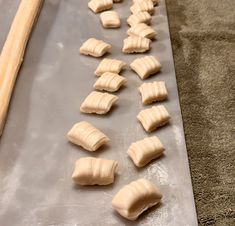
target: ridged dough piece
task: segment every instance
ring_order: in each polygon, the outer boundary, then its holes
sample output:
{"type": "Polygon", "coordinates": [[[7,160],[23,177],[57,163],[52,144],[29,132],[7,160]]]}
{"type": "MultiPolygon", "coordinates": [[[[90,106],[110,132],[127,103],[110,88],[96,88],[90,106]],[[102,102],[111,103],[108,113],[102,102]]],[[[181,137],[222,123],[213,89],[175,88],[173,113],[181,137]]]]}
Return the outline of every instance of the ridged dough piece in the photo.
{"type": "Polygon", "coordinates": [[[161,65],[157,59],[153,56],[143,56],[145,57],[138,58],[133,61],[130,65],[131,68],[138,74],[141,79],[145,79],[149,77],[149,76],[154,74],[160,71],[161,67],[161,65]]]}
{"type": "Polygon", "coordinates": [[[125,53],[142,53],[147,51],[151,48],[150,47],[151,40],[149,39],[138,36],[130,36],[125,39],[124,39],[123,43],[123,47],[122,51],[125,53]]]}
{"type": "Polygon", "coordinates": [[[94,88],[98,90],[104,90],[110,92],[114,92],[118,90],[127,80],[123,77],[118,74],[117,74],[110,72],[106,72],[100,77],[99,77],[94,85],[94,88]]]}
{"type": "Polygon", "coordinates": [[[102,13],[101,12],[100,17],[101,21],[104,28],[116,28],[120,27],[121,24],[119,16],[117,12],[115,11],[107,11],[102,13]]]}
{"type": "Polygon", "coordinates": [[[127,34],[131,36],[132,35],[134,35],[150,39],[154,39],[157,33],[156,32],[153,28],[144,23],[139,23],[135,25],[128,29],[127,34]]]}
{"type": "Polygon", "coordinates": [[[152,103],[156,101],[161,101],[166,99],[168,95],[166,87],[164,81],[154,81],[156,82],[148,83],[143,83],[138,89],[142,97],[142,103],[144,104],[148,104],[152,103]]]}
{"type": "Polygon", "coordinates": [[[102,56],[111,49],[111,45],[101,40],[98,40],[94,38],[91,38],[84,42],[80,48],[80,53],[84,55],[89,55],[95,57],[100,57],[102,56]]]}
{"type": "Polygon", "coordinates": [[[88,3],[88,7],[95,13],[98,13],[112,8],[113,6],[113,0],[92,0],[88,3]]]}
{"type": "Polygon", "coordinates": [[[134,181],[129,184],[124,186],[114,197],[112,201],[112,207],[122,216],[130,220],[136,220],[139,216],[142,213],[151,207],[159,203],[162,197],[162,195],[158,189],[153,183],[143,178],[138,180],[134,181]]]}
{"type": "Polygon", "coordinates": [[[117,161],[98,158],[90,157],[85,157],[78,159],[76,162],[74,171],[72,175],[72,178],[75,183],[81,185],[106,185],[111,184],[114,182],[115,172],[118,165],[117,161]]]}
{"type": "Polygon", "coordinates": [[[126,64],[126,63],[120,60],[104,58],[100,63],[97,68],[95,72],[95,75],[100,76],[106,72],[110,72],[114,73],[119,74],[123,68],[126,64]]]}
{"type": "Polygon", "coordinates": [[[109,139],[106,135],[89,123],[85,121],[81,121],[73,126],[71,130],[68,132],[67,136],[69,141],[76,145],[80,146],[89,151],[95,151],[105,144],[109,141],[109,139]]]}
{"type": "Polygon", "coordinates": [[[148,13],[152,15],[154,12],[154,6],[152,1],[141,1],[143,2],[135,3],[133,4],[130,9],[133,14],[135,14],[139,12],[147,11],[148,13]]]}
{"type": "Polygon", "coordinates": [[[137,116],[137,118],[141,123],[144,128],[147,132],[151,132],[155,130],[155,129],[164,125],[168,123],[170,119],[170,116],[166,109],[163,105],[158,105],[160,106],[154,106],[150,108],[143,110],[141,110],[137,116]]]}
{"type": "Polygon", "coordinates": [[[80,111],[84,113],[92,113],[101,114],[105,114],[109,112],[112,106],[118,99],[119,98],[115,95],[112,95],[112,94],[93,91],[88,95],[82,104],[80,108],[80,111]]]}
{"type": "Polygon", "coordinates": [[[128,17],[127,22],[130,26],[133,26],[139,23],[151,24],[150,23],[152,18],[150,14],[146,11],[142,12],[139,12],[128,17]]]}
{"type": "Polygon", "coordinates": [[[130,156],[134,163],[137,167],[142,167],[149,163],[150,161],[159,157],[163,154],[164,150],[165,150],[161,142],[158,137],[154,136],[150,137],[148,137],[131,144],[127,152],[129,156],[130,156]]]}
{"type": "Polygon", "coordinates": [[[145,1],[152,1],[152,2],[154,6],[157,5],[158,5],[159,1],[160,0],[133,0],[133,3],[139,3],[145,1]]]}

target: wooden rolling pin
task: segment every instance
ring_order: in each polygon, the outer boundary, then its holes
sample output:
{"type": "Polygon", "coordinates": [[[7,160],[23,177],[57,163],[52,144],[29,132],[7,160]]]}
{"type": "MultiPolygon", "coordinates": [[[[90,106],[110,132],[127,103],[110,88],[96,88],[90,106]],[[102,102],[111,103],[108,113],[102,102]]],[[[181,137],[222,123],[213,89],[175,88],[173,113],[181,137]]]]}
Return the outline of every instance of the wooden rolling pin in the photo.
{"type": "Polygon", "coordinates": [[[44,0],[21,0],[19,7],[12,24],[8,35],[2,50],[0,57],[0,137],[2,134],[5,122],[7,116],[8,108],[10,102],[11,96],[17,76],[18,72],[23,61],[23,58],[27,43],[34,23],[40,11],[42,4],[44,0]]]}

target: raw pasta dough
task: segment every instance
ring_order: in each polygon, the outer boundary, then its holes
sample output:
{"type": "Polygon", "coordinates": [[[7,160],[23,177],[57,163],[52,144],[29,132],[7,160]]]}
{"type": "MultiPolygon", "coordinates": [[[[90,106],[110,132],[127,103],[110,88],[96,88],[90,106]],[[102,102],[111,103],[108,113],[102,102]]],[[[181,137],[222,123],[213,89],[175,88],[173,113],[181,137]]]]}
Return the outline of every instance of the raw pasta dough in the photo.
{"type": "Polygon", "coordinates": [[[124,77],[120,76],[117,74],[110,72],[105,72],[102,76],[98,78],[98,79],[94,85],[94,88],[98,90],[103,90],[111,92],[114,92],[118,90],[126,81],[126,79],[124,77]]]}
{"type": "MultiPolygon", "coordinates": [[[[26,48],[34,23],[35,24],[38,17],[44,1],[42,0],[22,0],[18,2],[19,6],[11,26],[5,42],[2,47],[2,43],[3,39],[1,39],[1,46],[2,50],[0,53],[0,136],[2,135],[4,127],[8,112],[8,109],[10,102],[13,90],[15,86],[15,82],[17,78],[19,70],[23,61],[26,48]]],[[[0,1],[0,7],[3,7],[2,1],[0,1]]],[[[9,13],[11,9],[9,4],[9,13]]],[[[3,15],[3,10],[1,14],[3,15]]],[[[3,22],[3,17],[1,19],[3,22]]],[[[3,30],[1,28],[1,33],[3,30]]],[[[7,3],[8,1],[4,1],[7,3]]]]}
{"type": "Polygon", "coordinates": [[[116,28],[120,27],[121,23],[120,24],[120,19],[118,13],[114,11],[108,11],[101,13],[100,16],[101,21],[104,28],[116,28]]]}
{"type": "Polygon", "coordinates": [[[136,220],[141,213],[142,213],[151,207],[159,203],[162,197],[162,195],[156,186],[151,182],[145,179],[140,179],[135,181],[134,181],[127,185],[122,188],[114,197],[112,201],[112,207],[122,216],[130,220],[136,220]]]}
{"type": "Polygon", "coordinates": [[[113,183],[114,181],[115,172],[118,165],[116,161],[98,158],[89,157],[85,157],[77,160],[76,162],[74,171],[72,175],[72,178],[76,184],[83,185],[107,185],[113,183]]]}
{"type": "Polygon", "coordinates": [[[109,140],[109,139],[106,135],[89,123],[85,121],[81,121],[73,126],[71,130],[68,132],[67,136],[70,142],[79,146],[81,146],[85,149],[89,151],[95,151],[103,145],[107,143],[109,140]]]}
{"type": "Polygon", "coordinates": [[[95,57],[100,57],[102,56],[111,49],[111,45],[101,40],[98,40],[94,38],[91,38],[84,42],[80,48],[80,53],[84,55],[89,55],[95,57]]]}
{"type": "Polygon", "coordinates": [[[133,61],[130,65],[131,68],[138,74],[141,79],[145,79],[149,77],[149,76],[154,74],[160,71],[161,67],[161,65],[157,59],[153,56],[143,56],[145,57],[138,58],[133,61]]]}
{"type": "Polygon", "coordinates": [[[149,39],[137,36],[130,36],[125,39],[124,38],[124,42],[122,51],[125,53],[142,53],[147,51],[151,48],[150,47],[151,40],[149,39]]]}
{"type": "Polygon", "coordinates": [[[158,105],[160,106],[154,106],[150,108],[143,110],[141,110],[137,117],[138,119],[141,123],[144,128],[147,132],[151,132],[157,128],[158,127],[160,127],[169,122],[170,116],[166,109],[163,105],[158,105]]]}
{"type": "Polygon", "coordinates": [[[115,95],[112,95],[112,94],[93,91],[88,95],[82,104],[80,108],[80,111],[84,113],[92,113],[101,114],[105,114],[110,111],[110,110],[112,106],[118,99],[119,98],[115,95]]]}
{"type": "Polygon", "coordinates": [[[128,28],[127,34],[131,36],[132,35],[134,35],[142,37],[151,39],[155,38],[156,34],[156,31],[152,28],[144,23],[139,23],[133,26],[129,29],[128,28]]]}
{"type": "Polygon", "coordinates": [[[144,104],[148,104],[152,103],[156,101],[161,101],[166,99],[168,95],[167,92],[166,86],[164,81],[158,81],[160,82],[154,81],[156,82],[148,83],[143,83],[138,89],[142,97],[142,103],[144,104]]]}
{"type": "Polygon", "coordinates": [[[131,158],[136,166],[141,167],[142,167],[149,163],[150,161],[159,157],[163,154],[164,148],[161,142],[158,137],[154,136],[152,137],[148,137],[131,144],[131,145],[128,150],[128,154],[131,158]]]}
{"type": "Polygon", "coordinates": [[[113,6],[113,0],[92,0],[88,3],[88,7],[95,13],[98,13],[103,11],[106,10],[111,9],[113,6]]]}
{"type": "Polygon", "coordinates": [[[151,20],[151,15],[146,11],[142,11],[144,12],[139,12],[128,17],[127,22],[130,26],[133,26],[139,23],[141,23],[150,24],[151,20]]]}
{"type": "Polygon", "coordinates": [[[133,14],[135,14],[139,12],[147,11],[148,13],[153,14],[154,12],[154,6],[152,1],[141,1],[143,2],[135,3],[133,4],[130,9],[133,14]]]}
{"type": "Polygon", "coordinates": [[[158,4],[159,0],[133,0],[133,3],[140,3],[144,1],[153,1],[151,2],[155,5],[154,6],[158,4]]]}
{"type": "Polygon", "coordinates": [[[97,68],[95,72],[95,73],[97,76],[101,76],[102,74],[106,72],[110,72],[114,73],[119,74],[120,72],[126,64],[122,61],[120,60],[104,58],[100,63],[97,68]]]}

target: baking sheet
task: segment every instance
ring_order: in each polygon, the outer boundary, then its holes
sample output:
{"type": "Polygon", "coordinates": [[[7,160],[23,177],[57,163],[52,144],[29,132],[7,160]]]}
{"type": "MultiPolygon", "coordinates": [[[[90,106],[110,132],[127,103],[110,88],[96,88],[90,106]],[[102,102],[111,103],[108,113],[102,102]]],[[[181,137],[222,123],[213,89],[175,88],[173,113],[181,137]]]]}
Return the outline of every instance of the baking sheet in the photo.
{"type": "MultiPolygon", "coordinates": [[[[152,25],[158,32],[157,41],[152,43],[152,50],[147,54],[158,56],[163,67],[161,73],[146,80],[147,82],[165,80],[169,94],[169,100],[163,102],[172,117],[170,124],[149,135],[156,135],[160,138],[166,149],[165,156],[138,170],[127,156],[126,151],[131,143],[147,136],[142,127],[137,121],[136,116],[143,107],[137,89],[143,82],[128,68],[121,74],[128,79],[127,85],[118,92],[119,102],[107,116],[86,115],[79,112],[80,104],[91,91],[96,78],[93,72],[101,60],[79,55],[79,46],[90,37],[100,38],[112,44],[111,53],[105,56],[124,60],[128,63],[140,55],[123,55],[121,51],[123,40],[126,36],[127,25],[125,21],[130,14],[129,7],[132,1],[127,1],[113,6],[119,12],[122,22],[122,29],[104,30],[100,24],[99,17],[87,9],[87,0],[46,0],[28,46],[25,60],[18,79],[12,99],[7,122],[0,144],[0,224],[6,226],[42,226],[46,225],[61,226],[107,226],[133,225],[196,226],[197,222],[183,129],[169,34],[165,2],[161,0],[154,16],[152,25]],[[141,177],[149,179],[159,187],[163,194],[162,203],[146,212],[135,222],[131,222],[122,218],[112,210],[111,205],[112,196],[122,187],[130,182],[141,177]],[[71,176],[76,159],[85,156],[94,156],[117,160],[119,164],[118,174],[113,185],[101,187],[84,187],[74,186],[71,176]],[[111,138],[110,145],[94,153],[89,153],[68,143],[66,138],[66,134],[73,124],[82,120],[87,120],[103,131],[111,138]]],[[[8,1],[0,0],[0,46],[2,47],[19,2],[15,0],[8,1]]]]}

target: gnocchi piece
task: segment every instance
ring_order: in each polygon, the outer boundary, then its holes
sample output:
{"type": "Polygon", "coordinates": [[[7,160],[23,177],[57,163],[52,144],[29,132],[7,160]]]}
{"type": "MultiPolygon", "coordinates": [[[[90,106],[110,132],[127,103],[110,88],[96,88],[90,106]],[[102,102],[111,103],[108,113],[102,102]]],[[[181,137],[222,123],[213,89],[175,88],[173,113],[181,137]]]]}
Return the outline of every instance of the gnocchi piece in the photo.
{"type": "Polygon", "coordinates": [[[158,137],[154,136],[152,137],[148,137],[134,143],[132,143],[128,150],[128,154],[131,158],[136,166],[138,167],[142,167],[149,163],[150,161],[159,157],[163,154],[164,150],[165,150],[161,142],[158,137]]]}
{"type": "Polygon", "coordinates": [[[152,2],[154,6],[157,5],[158,5],[159,0],[133,0],[133,3],[139,3],[145,1],[152,1],[152,2]]]}
{"type": "Polygon", "coordinates": [[[91,38],[84,42],[80,48],[80,53],[84,55],[89,55],[95,57],[100,57],[102,56],[111,49],[111,45],[101,40],[98,40],[94,38],[91,38]]]}
{"type": "Polygon", "coordinates": [[[88,7],[95,13],[98,13],[112,8],[113,6],[113,0],[92,0],[88,3],[88,7]]]}
{"type": "Polygon", "coordinates": [[[106,185],[110,184],[114,182],[115,172],[117,168],[118,163],[116,162],[117,161],[98,158],[90,157],[85,157],[78,159],[75,164],[75,168],[73,173],[72,176],[73,181],[77,184],[82,185],[106,185]]]}
{"type": "Polygon", "coordinates": [[[142,80],[148,78],[149,76],[154,74],[160,71],[161,67],[161,65],[157,59],[153,56],[143,56],[145,57],[138,58],[133,61],[130,65],[131,69],[135,71],[139,76],[142,80]]]}
{"type": "Polygon", "coordinates": [[[151,207],[158,204],[161,201],[162,195],[158,189],[153,183],[146,179],[142,178],[143,179],[136,180],[125,186],[115,195],[112,201],[112,207],[122,216],[130,220],[136,220],[139,216],[142,213],[151,207]]]}
{"type": "Polygon", "coordinates": [[[117,12],[113,11],[107,11],[102,13],[101,12],[100,17],[101,21],[104,28],[116,28],[120,27],[121,24],[119,16],[117,12]]]}
{"type": "Polygon", "coordinates": [[[134,35],[150,39],[154,39],[156,35],[156,31],[152,28],[146,24],[144,23],[139,23],[135,25],[128,29],[127,34],[131,36],[132,35],[134,35]]]}
{"type": "Polygon", "coordinates": [[[156,101],[161,101],[166,99],[168,95],[166,87],[164,81],[158,81],[160,82],[154,81],[156,82],[148,83],[143,83],[138,89],[142,97],[142,103],[145,104],[150,104],[156,101]]]}
{"type": "Polygon", "coordinates": [[[89,123],[85,121],[81,121],[73,126],[71,130],[68,132],[67,136],[69,141],[72,143],[82,147],[87,150],[90,151],[95,151],[105,144],[109,141],[109,139],[106,135],[89,123]]]}
{"type": "Polygon", "coordinates": [[[149,39],[138,36],[130,36],[125,39],[124,38],[123,47],[122,51],[125,53],[142,53],[147,51],[151,48],[150,47],[151,40],[149,39]]]}
{"type": "Polygon", "coordinates": [[[138,113],[137,118],[141,123],[144,128],[147,132],[151,132],[155,130],[155,129],[164,125],[168,123],[170,119],[170,116],[166,109],[163,105],[158,105],[160,106],[154,106],[150,108],[143,110],[141,110],[139,114],[138,113]]]}
{"type": "Polygon", "coordinates": [[[80,108],[80,111],[84,113],[92,113],[101,114],[105,114],[109,112],[112,106],[118,99],[119,98],[115,95],[112,95],[112,94],[93,91],[88,95],[82,104],[80,108]]]}
{"type": "Polygon", "coordinates": [[[147,11],[148,13],[152,15],[154,12],[154,6],[152,1],[140,1],[142,2],[135,3],[132,5],[130,9],[133,14],[135,14],[139,12],[147,11]]]}
{"type": "Polygon", "coordinates": [[[105,72],[102,76],[98,78],[98,79],[94,85],[94,88],[98,90],[104,90],[110,92],[114,92],[118,90],[127,80],[123,77],[117,74],[109,72],[105,72]]]}
{"type": "Polygon", "coordinates": [[[139,23],[141,23],[150,24],[151,20],[151,15],[146,11],[142,12],[139,12],[128,17],[127,22],[130,26],[133,26],[139,23]]]}
{"type": "Polygon", "coordinates": [[[126,63],[120,60],[104,58],[100,63],[97,68],[95,72],[95,75],[100,76],[106,72],[110,72],[114,73],[119,74],[126,64],[124,64],[126,63]]]}

